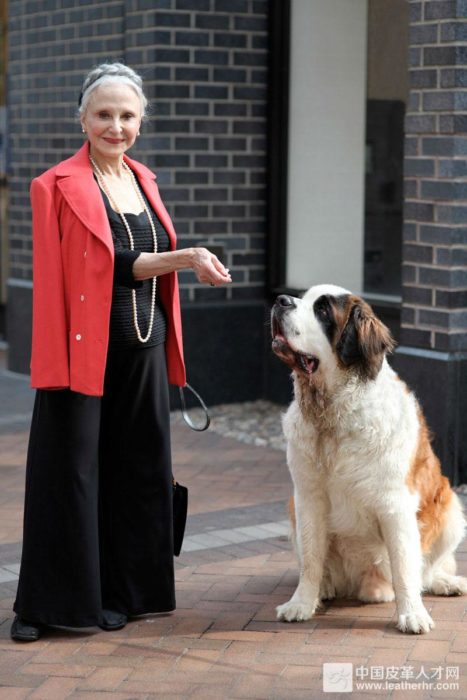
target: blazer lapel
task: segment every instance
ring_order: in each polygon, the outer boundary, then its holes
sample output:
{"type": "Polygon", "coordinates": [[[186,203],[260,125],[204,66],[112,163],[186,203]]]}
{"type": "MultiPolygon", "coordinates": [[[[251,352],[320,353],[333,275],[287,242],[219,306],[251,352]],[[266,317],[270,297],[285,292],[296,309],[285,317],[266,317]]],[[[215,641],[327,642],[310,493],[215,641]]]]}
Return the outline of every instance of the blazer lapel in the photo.
{"type": "Polygon", "coordinates": [[[69,159],[60,163],[56,170],[58,188],[74,213],[80,220],[96,237],[100,239],[113,255],[114,249],[111,231],[104,202],[98,185],[94,178],[92,169],[89,159],[89,146],[86,142],[77,153],[69,159]]]}

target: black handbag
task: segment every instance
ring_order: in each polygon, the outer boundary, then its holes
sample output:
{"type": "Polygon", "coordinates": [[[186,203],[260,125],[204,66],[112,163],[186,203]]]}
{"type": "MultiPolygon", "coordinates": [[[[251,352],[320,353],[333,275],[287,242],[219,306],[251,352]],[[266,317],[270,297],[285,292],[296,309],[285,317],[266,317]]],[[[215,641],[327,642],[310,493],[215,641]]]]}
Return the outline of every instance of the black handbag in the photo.
{"type": "MultiPolygon", "coordinates": [[[[180,398],[182,415],[184,420],[191,429],[197,431],[204,431],[209,427],[210,421],[210,414],[204,402],[198,393],[188,384],[184,387],[179,387],[180,398]],[[187,413],[185,399],[183,391],[186,387],[198,400],[205,414],[205,421],[203,425],[198,426],[193,423],[187,413]]],[[[180,484],[173,478],[173,525],[174,555],[179,556],[181,549],[186,525],[188,506],[188,488],[180,484]]]]}
{"type": "Polygon", "coordinates": [[[188,506],[188,488],[180,484],[173,479],[173,529],[174,551],[174,556],[179,556],[181,549],[186,525],[188,506]]]}

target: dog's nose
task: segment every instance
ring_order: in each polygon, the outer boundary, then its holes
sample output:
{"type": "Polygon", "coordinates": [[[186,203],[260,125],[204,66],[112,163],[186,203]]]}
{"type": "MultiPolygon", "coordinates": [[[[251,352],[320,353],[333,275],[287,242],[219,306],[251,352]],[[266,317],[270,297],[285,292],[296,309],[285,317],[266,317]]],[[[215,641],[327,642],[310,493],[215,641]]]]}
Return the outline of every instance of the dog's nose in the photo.
{"type": "Polygon", "coordinates": [[[292,297],[288,295],[282,294],[277,297],[276,302],[279,306],[286,307],[295,307],[295,303],[292,297]]]}

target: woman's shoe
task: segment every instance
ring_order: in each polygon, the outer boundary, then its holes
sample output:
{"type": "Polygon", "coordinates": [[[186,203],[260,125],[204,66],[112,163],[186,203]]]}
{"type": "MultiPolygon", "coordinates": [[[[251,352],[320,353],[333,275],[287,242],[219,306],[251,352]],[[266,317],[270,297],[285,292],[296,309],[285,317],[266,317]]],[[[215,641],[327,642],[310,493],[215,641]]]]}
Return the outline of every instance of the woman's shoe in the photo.
{"type": "Polygon", "coordinates": [[[119,612],[103,609],[103,618],[102,623],[98,625],[102,629],[106,631],[112,631],[122,629],[127,624],[128,620],[127,616],[124,614],[119,612]]]}
{"type": "Polygon", "coordinates": [[[33,642],[38,640],[42,634],[43,628],[42,626],[36,623],[29,622],[20,618],[17,614],[12,624],[10,634],[11,638],[15,641],[33,642]]]}

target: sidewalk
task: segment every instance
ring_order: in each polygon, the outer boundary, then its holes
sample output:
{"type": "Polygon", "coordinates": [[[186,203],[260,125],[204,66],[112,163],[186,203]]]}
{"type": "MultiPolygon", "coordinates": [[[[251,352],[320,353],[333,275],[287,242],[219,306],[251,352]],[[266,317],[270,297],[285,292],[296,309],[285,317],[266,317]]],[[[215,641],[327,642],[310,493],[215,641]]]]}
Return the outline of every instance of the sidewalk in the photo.
{"type": "MultiPolygon", "coordinates": [[[[395,604],[363,605],[356,601],[333,602],[310,622],[294,624],[275,621],[275,606],[289,599],[297,582],[297,565],[287,538],[286,505],[292,487],[282,451],[248,445],[212,432],[198,434],[177,423],[172,428],[175,477],[190,488],[190,513],[183,553],[176,561],[178,610],[170,615],[154,616],[130,622],[125,629],[110,634],[96,629],[76,632],[55,629],[34,644],[15,644],[8,639],[20,557],[25,453],[33,394],[26,379],[0,373],[0,700],[82,700],[217,699],[309,700],[319,698],[467,698],[467,637],[465,621],[466,598],[424,598],[437,627],[427,636],[402,635],[394,628],[395,604]],[[322,663],[354,663],[354,693],[323,694],[322,663]],[[388,677],[391,683],[413,682],[415,690],[382,688],[388,677]],[[366,691],[356,690],[356,681],[375,682],[383,676],[383,684],[366,691]],[[457,683],[458,689],[434,688],[448,682],[457,683]]],[[[467,544],[458,555],[459,571],[467,576],[467,544]]],[[[341,675],[346,667],[336,669],[341,675]]]]}

